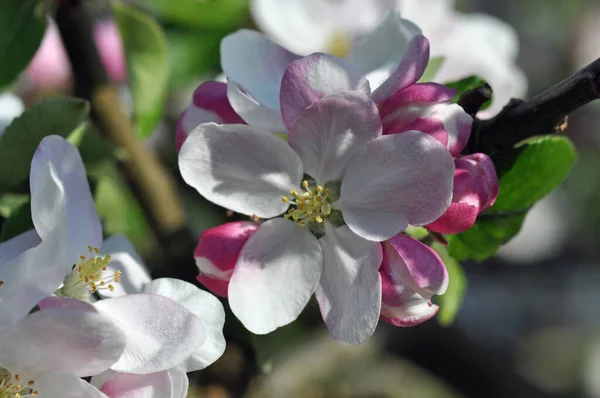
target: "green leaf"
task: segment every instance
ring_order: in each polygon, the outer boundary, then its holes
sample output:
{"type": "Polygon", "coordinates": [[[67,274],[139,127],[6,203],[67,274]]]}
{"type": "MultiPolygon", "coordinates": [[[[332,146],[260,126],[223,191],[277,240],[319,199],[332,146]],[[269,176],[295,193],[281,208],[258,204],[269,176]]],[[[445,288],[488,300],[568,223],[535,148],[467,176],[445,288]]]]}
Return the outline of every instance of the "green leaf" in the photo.
{"type": "Polygon", "coordinates": [[[197,27],[215,30],[229,30],[234,29],[241,25],[248,17],[248,0],[218,0],[210,1],[188,0],[137,0],[137,4],[145,8],[164,19],[190,27],[197,27]]]}
{"type": "Polygon", "coordinates": [[[467,280],[461,265],[454,258],[450,256],[445,246],[437,242],[433,242],[432,247],[441,257],[447,269],[449,276],[449,283],[446,293],[440,296],[435,296],[436,301],[440,308],[437,315],[437,319],[440,324],[444,326],[448,326],[452,324],[463,301],[466,290],[467,280]]]}
{"type": "Polygon", "coordinates": [[[28,178],[32,157],[41,140],[47,135],[57,135],[66,137],[85,121],[89,113],[89,104],[83,100],[72,98],[56,98],[41,102],[26,111],[9,125],[0,139],[0,192],[8,190],[23,182],[28,178]]]}
{"type": "MultiPolygon", "coordinates": [[[[487,83],[481,77],[472,75],[457,81],[444,83],[445,86],[455,89],[457,92],[452,102],[457,103],[460,97],[465,91],[479,87],[487,83]]],[[[485,110],[492,104],[493,98],[484,103],[480,110],[485,110]]]]}
{"type": "Polygon", "coordinates": [[[85,167],[88,173],[95,167],[107,161],[117,160],[117,148],[111,143],[102,138],[94,126],[90,123],[84,123],[68,137],[68,141],[72,144],[77,147],[82,158],[85,167]]]}
{"type": "Polygon", "coordinates": [[[38,0],[2,0],[0,15],[0,87],[10,84],[26,67],[33,57],[41,43],[46,27],[46,21],[39,7],[40,7],[38,0]]]}
{"type": "Polygon", "coordinates": [[[34,227],[31,217],[31,209],[30,202],[28,201],[16,207],[11,212],[10,217],[6,219],[2,225],[2,229],[0,233],[0,242],[3,242],[31,229],[34,227]]]}
{"type": "Polygon", "coordinates": [[[418,83],[430,82],[433,81],[439,69],[445,60],[445,56],[434,57],[430,58],[427,66],[422,76],[419,80],[418,83]]]}
{"type": "Polygon", "coordinates": [[[8,218],[21,206],[26,203],[30,201],[30,196],[26,194],[16,194],[8,193],[0,196],[0,216],[4,218],[8,218]]]}
{"type": "Polygon", "coordinates": [[[199,31],[183,31],[170,29],[166,33],[166,38],[168,45],[168,53],[171,67],[170,76],[170,85],[174,88],[180,88],[185,86],[195,80],[199,80],[207,75],[212,75],[217,73],[219,69],[219,48],[221,40],[224,36],[222,32],[199,31]]]}
{"type": "Polygon", "coordinates": [[[494,255],[501,245],[507,242],[518,233],[529,208],[557,187],[567,176],[575,163],[577,156],[574,146],[568,138],[560,136],[545,136],[526,142],[521,146],[494,158],[499,177],[500,189],[495,205],[479,217],[473,228],[461,234],[447,236],[450,254],[459,260],[471,259],[481,261],[494,255]]]}
{"type": "Polygon", "coordinates": [[[151,133],[161,119],[167,95],[169,72],[169,67],[166,40],[160,26],[147,14],[123,3],[113,2],[113,8],[122,38],[127,61],[129,79],[133,100],[133,115],[136,131],[139,137],[146,137],[151,133]]]}

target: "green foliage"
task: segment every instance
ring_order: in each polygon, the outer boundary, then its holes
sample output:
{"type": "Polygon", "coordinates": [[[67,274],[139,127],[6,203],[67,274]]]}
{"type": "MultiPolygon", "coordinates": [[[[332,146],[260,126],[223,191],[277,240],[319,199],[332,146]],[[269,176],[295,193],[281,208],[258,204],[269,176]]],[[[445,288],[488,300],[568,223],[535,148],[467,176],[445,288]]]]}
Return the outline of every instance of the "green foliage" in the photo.
{"type": "Polygon", "coordinates": [[[24,182],[28,177],[30,169],[31,160],[36,149],[42,139],[49,135],[57,135],[66,137],[85,121],[89,113],[89,104],[83,100],[71,98],[56,98],[41,102],[27,110],[10,124],[0,138],[0,192],[4,192],[24,182]]]}
{"type": "Polygon", "coordinates": [[[528,141],[521,146],[493,159],[498,171],[500,186],[499,195],[494,206],[481,215],[473,228],[461,234],[447,236],[450,254],[459,260],[471,259],[481,261],[494,255],[501,245],[507,242],[518,233],[526,214],[530,207],[557,187],[568,175],[576,160],[577,154],[569,138],[557,136],[546,136],[528,141]]]}
{"type": "Polygon", "coordinates": [[[449,284],[446,293],[440,296],[435,296],[436,302],[440,307],[437,315],[437,319],[440,324],[444,326],[450,326],[455,318],[461,305],[466,291],[467,281],[463,270],[459,262],[449,255],[446,247],[438,242],[433,242],[432,247],[441,257],[447,269],[449,276],[449,284]]]}
{"type": "Polygon", "coordinates": [[[11,209],[10,216],[3,222],[0,234],[0,242],[3,242],[16,236],[33,228],[33,223],[31,217],[31,208],[30,201],[28,200],[11,209]]]}
{"type": "Polygon", "coordinates": [[[430,58],[427,66],[422,76],[419,80],[418,83],[430,82],[433,81],[439,69],[444,62],[446,57],[440,56],[430,58]]]}
{"type": "MultiPolygon", "coordinates": [[[[455,96],[452,101],[456,103],[460,97],[465,91],[479,87],[487,83],[481,77],[472,75],[474,76],[469,76],[457,81],[444,83],[445,86],[455,89],[457,92],[455,96]]],[[[491,105],[493,98],[484,103],[480,109],[483,110],[487,109],[491,105]]]]}
{"type": "Polygon", "coordinates": [[[18,194],[8,193],[0,196],[0,217],[9,218],[12,214],[16,212],[19,207],[26,203],[30,201],[30,196],[26,194],[18,194]]]}
{"type": "Polygon", "coordinates": [[[10,84],[25,68],[29,63],[37,50],[40,44],[44,34],[46,26],[46,22],[44,17],[40,11],[40,5],[38,0],[2,0],[0,15],[0,87],[10,84]]]}
{"type": "Polygon", "coordinates": [[[169,69],[166,40],[160,26],[148,15],[130,6],[115,2],[113,5],[113,9],[123,41],[127,61],[129,78],[133,99],[133,114],[136,131],[139,137],[145,137],[149,135],[160,121],[167,96],[169,69]]]}
{"type": "Polygon", "coordinates": [[[233,29],[243,24],[244,20],[248,18],[248,0],[217,0],[209,1],[187,0],[137,0],[137,4],[145,8],[164,19],[171,22],[191,27],[202,28],[214,30],[227,30],[233,29]]]}

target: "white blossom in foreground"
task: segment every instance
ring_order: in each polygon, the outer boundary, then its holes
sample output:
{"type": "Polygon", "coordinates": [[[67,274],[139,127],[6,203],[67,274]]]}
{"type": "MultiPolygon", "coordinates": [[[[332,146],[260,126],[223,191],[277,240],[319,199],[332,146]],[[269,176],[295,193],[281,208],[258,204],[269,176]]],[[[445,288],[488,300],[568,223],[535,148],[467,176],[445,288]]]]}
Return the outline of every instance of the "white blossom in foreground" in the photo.
{"type": "MultiPolygon", "coordinates": [[[[407,224],[424,225],[438,218],[450,204],[454,168],[451,156],[444,146],[427,134],[411,131],[382,137],[382,125],[376,105],[366,94],[354,90],[323,97],[298,115],[289,128],[288,143],[267,131],[244,125],[203,124],[193,131],[182,146],[179,157],[179,166],[184,180],[209,200],[240,213],[267,219],[252,235],[242,250],[230,280],[228,295],[232,311],[250,331],[263,335],[295,320],[315,292],[324,319],[334,338],[346,344],[361,344],[372,334],[379,318],[381,303],[381,280],[378,271],[382,258],[380,242],[390,238],[406,228],[407,224]],[[284,214],[284,218],[272,218],[284,214]]],[[[304,105],[291,102],[283,105],[291,107],[304,105]]]]}

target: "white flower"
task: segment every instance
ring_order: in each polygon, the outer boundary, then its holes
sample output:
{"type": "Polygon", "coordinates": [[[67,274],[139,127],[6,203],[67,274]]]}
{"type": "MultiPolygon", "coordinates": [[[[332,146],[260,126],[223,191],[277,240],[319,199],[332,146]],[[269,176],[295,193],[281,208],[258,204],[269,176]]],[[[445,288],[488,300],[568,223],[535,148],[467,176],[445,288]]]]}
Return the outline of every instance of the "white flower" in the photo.
{"type": "Polygon", "coordinates": [[[20,115],[24,110],[24,106],[20,98],[13,94],[9,92],[0,93],[0,137],[5,129],[11,123],[13,119],[20,115]]]}

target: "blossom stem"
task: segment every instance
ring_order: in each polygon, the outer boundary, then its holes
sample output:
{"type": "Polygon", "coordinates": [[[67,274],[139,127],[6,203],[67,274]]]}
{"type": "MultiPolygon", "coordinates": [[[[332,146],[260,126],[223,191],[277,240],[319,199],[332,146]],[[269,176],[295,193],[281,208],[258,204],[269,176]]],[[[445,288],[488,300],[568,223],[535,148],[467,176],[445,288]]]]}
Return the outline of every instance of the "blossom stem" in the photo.
{"type": "MultiPolygon", "coordinates": [[[[590,102],[600,98],[600,58],[599,58],[571,76],[539,94],[527,101],[512,99],[497,116],[488,120],[474,120],[471,137],[467,146],[470,153],[482,152],[490,155],[511,148],[517,143],[532,136],[553,134],[562,131],[567,116],[571,113],[590,102]]],[[[477,93],[472,90],[468,95],[477,98],[477,93]]],[[[469,105],[477,102],[470,98],[469,105]]]]}

